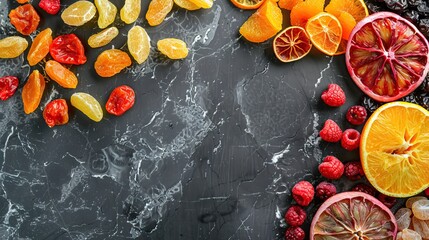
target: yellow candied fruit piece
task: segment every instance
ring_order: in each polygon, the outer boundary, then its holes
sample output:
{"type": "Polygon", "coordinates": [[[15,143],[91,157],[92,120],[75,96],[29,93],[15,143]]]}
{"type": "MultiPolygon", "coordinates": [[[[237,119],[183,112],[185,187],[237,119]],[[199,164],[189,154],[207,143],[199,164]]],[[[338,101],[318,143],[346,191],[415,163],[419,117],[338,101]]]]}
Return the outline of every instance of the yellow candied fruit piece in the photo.
{"type": "Polygon", "coordinates": [[[188,50],[187,46],[185,42],[179,39],[171,38],[168,38],[160,40],[157,43],[157,47],[160,52],[165,55],[169,58],[172,59],[181,59],[186,58],[188,54],[188,50]]]}
{"type": "Polygon", "coordinates": [[[114,22],[117,13],[117,9],[115,5],[114,4],[107,0],[95,0],[94,2],[99,14],[98,23],[99,28],[103,29],[105,28],[114,22]]]}
{"type": "Polygon", "coordinates": [[[74,93],[71,97],[70,102],[71,100],[71,105],[78,109],[92,120],[96,122],[100,122],[102,120],[103,116],[103,111],[100,104],[94,97],[89,94],[81,92],[77,92],[79,93],[74,93]]]}
{"type": "Polygon", "coordinates": [[[128,34],[127,43],[129,51],[133,57],[137,62],[139,64],[143,63],[148,57],[150,52],[150,38],[145,29],[139,26],[134,26],[129,30],[128,34]]]}
{"type": "Polygon", "coordinates": [[[82,0],[76,2],[72,4],[63,11],[61,15],[62,20],[68,25],[73,26],[81,26],[88,22],[95,16],[96,12],[96,8],[92,2],[82,0]]]}
{"type": "Polygon", "coordinates": [[[28,45],[28,43],[26,39],[22,37],[16,36],[11,36],[0,40],[0,58],[15,58],[19,56],[27,49],[28,45]]]}
{"type": "Polygon", "coordinates": [[[92,48],[98,48],[104,46],[108,44],[119,34],[119,30],[115,27],[110,27],[98,33],[91,35],[88,39],[88,45],[92,48]]]}
{"type": "Polygon", "coordinates": [[[120,11],[120,16],[121,20],[125,22],[126,24],[130,24],[136,21],[140,14],[141,10],[141,0],[125,0],[125,1],[124,5],[120,11]]]}

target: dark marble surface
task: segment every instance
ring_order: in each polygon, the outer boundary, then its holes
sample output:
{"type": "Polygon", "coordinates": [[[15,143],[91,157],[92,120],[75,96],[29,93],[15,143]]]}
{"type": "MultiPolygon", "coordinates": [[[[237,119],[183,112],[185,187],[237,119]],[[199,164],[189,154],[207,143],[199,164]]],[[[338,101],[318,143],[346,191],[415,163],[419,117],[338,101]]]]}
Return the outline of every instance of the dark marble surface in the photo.
{"type": "MultiPolygon", "coordinates": [[[[349,78],[344,62],[344,56],[328,57],[314,50],[302,60],[287,64],[279,63],[273,54],[271,41],[261,44],[252,44],[239,37],[238,29],[252,12],[239,10],[226,0],[216,0],[212,9],[189,12],[175,7],[160,26],[150,27],[144,18],[149,1],[143,1],[141,17],[136,23],[146,29],[151,38],[152,50],[149,59],[141,65],[134,64],[116,77],[101,79],[92,68],[96,57],[102,51],[113,47],[126,50],[126,34],[131,25],[124,25],[118,18],[114,25],[120,29],[120,34],[111,44],[99,49],[91,49],[85,44],[89,61],[84,65],[70,68],[77,74],[80,82],[76,90],[66,90],[52,82],[48,83],[40,108],[33,114],[25,115],[22,108],[20,88],[15,96],[0,105],[0,239],[282,239],[286,225],[282,219],[286,208],[293,202],[289,190],[299,180],[305,179],[317,184],[321,179],[316,168],[324,155],[333,154],[345,161],[358,159],[357,152],[348,153],[336,144],[321,143],[318,133],[326,119],[331,118],[339,122],[343,129],[350,127],[345,121],[345,112],[348,107],[357,103],[361,94],[349,78]],[[66,126],[48,128],[41,115],[43,107],[52,99],[69,98],[72,93],[81,91],[90,93],[104,105],[111,90],[120,84],[128,84],[136,90],[136,103],[132,109],[120,118],[106,114],[100,123],[93,122],[76,109],[70,109],[70,121],[66,126]],[[188,45],[191,52],[186,59],[178,61],[167,60],[155,50],[156,41],[167,36],[183,39],[188,45]],[[327,108],[320,100],[320,95],[329,83],[338,83],[347,93],[347,103],[339,108],[327,108]]],[[[64,26],[59,16],[47,16],[37,7],[43,18],[38,31],[50,26],[55,35],[74,32],[84,41],[98,29],[94,20],[80,28],[64,26]]],[[[32,69],[43,69],[43,64],[30,68],[25,60],[25,54],[15,59],[0,61],[0,75],[19,75],[21,88],[32,69]]],[[[9,10],[17,6],[14,0],[0,0],[0,37],[17,34],[6,18],[9,10]]],[[[343,180],[334,183],[341,189],[348,183],[343,180]]],[[[317,204],[306,209],[311,213],[316,210],[317,204]]],[[[64,0],[62,8],[74,1],[64,0]]],[[[289,15],[285,12],[285,27],[289,15]]],[[[37,6],[39,0],[33,0],[33,5],[37,6]]],[[[120,8],[120,0],[114,2],[120,8]]]]}

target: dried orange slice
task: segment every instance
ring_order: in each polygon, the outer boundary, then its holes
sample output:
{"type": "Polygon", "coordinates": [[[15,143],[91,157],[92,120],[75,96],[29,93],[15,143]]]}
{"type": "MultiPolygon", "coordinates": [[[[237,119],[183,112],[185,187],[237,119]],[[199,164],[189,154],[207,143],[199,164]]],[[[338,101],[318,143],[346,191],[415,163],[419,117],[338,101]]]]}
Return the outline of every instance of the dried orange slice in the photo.
{"type": "Polygon", "coordinates": [[[181,8],[192,11],[196,10],[201,8],[201,7],[195,4],[189,0],[174,0],[174,3],[181,8]]]}
{"type": "Polygon", "coordinates": [[[331,14],[322,12],[309,19],[307,23],[305,28],[310,38],[312,43],[322,52],[330,56],[335,55],[341,42],[342,34],[342,28],[337,18],[331,14]]]}
{"type": "Polygon", "coordinates": [[[363,0],[331,0],[327,6],[326,5],[325,11],[332,14],[337,17],[344,11],[352,15],[356,22],[358,22],[367,16],[368,16],[368,10],[366,5],[363,0]]]}
{"type": "Polygon", "coordinates": [[[280,61],[285,62],[290,62],[295,61],[300,59],[309,53],[311,49],[312,45],[310,39],[305,30],[301,27],[296,26],[292,26],[285,29],[281,32],[274,38],[273,45],[274,52],[276,56],[280,61]]]}
{"type": "Polygon", "coordinates": [[[241,35],[249,41],[257,43],[265,41],[274,36],[282,29],[283,17],[281,9],[280,9],[275,1],[267,0],[258,10],[247,19],[245,23],[241,26],[239,31],[241,35]]]}
{"type": "Polygon", "coordinates": [[[397,197],[407,197],[415,195],[429,187],[429,112],[419,105],[403,102],[392,102],[383,105],[376,110],[367,121],[361,134],[360,151],[361,162],[366,176],[368,180],[377,190],[386,195],[397,197]]]}
{"type": "Polygon", "coordinates": [[[262,5],[265,0],[231,0],[232,3],[237,7],[241,9],[246,9],[244,10],[252,9],[256,9],[260,7],[262,5]]]}
{"type": "Polygon", "coordinates": [[[416,89],[423,81],[428,72],[429,68],[428,53],[429,55],[429,45],[426,39],[417,29],[413,24],[396,14],[387,12],[379,12],[371,15],[358,23],[353,30],[350,37],[346,51],[346,63],[350,76],[361,90],[369,96],[377,101],[384,102],[390,102],[401,98],[407,95],[416,89]]]}
{"type": "Polygon", "coordinates": [[[348,40],[349,37],[351,32],[356,25],[356,21],[353,16],[349,13],[344,11],[342,11],[338,17],[337,15],[337,18],[340,23],[342,27],[342,38],[346,40],[348,40]]]}
{"type": "Polygon", "coordinates": [[[341,55],[345,53],[346,52],[347,44],[347,40],[342,39],[338,47],[337,52],[333,55],[341,55]]]}
{"type": "Polygon", "coordinates": [[[295,5],[292,9],[290,13],[290,19],[291,25],[305,27],[306,24],[309,19],[319,13],[323,12],[323,8],[325,3],[325,0],[306,0],[305,2],[301,2],[295,5]]]}
{"type": "Polygon", "coordinates": [[[293,7],[297,4],[301,2],[303,2],[303,0],[279,0],[278,3],[280,8],[282,8],[288,10],[292,10],[293,7]]]}

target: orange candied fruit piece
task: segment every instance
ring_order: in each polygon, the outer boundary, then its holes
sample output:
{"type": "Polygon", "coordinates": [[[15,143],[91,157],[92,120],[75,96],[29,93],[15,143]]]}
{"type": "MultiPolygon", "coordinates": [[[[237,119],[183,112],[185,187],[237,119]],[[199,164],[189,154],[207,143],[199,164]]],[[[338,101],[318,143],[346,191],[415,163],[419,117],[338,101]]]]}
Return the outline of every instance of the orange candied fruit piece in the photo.
{"type": "Polygon", "coordinates": [[[127,53],[123,51],[116,49],[110,49],[104,51],[98,56],[96,61],[94,65],[95,70],[99,76],[104,77],[110,77],[115,75],[124,69],[132,64],[131,59],[127,53]]]}
{"type": "Polygon", "coordinates": [[[54,81],[58,83],[61,87],[66,88],[76,88],[77,84],[78,84],[78,80],[75,74],[65,67],[56,61],[52,60],[48,60],[50,61],[47,61],[45,66],[45,70],[48,76],[54,81]]]}
{"type": "Polygon", "coordinates": [[[292,9],[290,13],[290,21],[291,25],[305,27],[306,24],[308,20],[309,19],[314,16],[323,11],[325,0],[306,0],[295,5],[292,9]]]}
{"type": "Polygon", "coordinates": [[[30,66],[34,66],[35,65],[43,59],[49,52],[49,48],[52,42],[52,31],[49,27],[39,33],[34,39],[29,51],[27,58],[28,61],[30,66]]]}
{"type": "Polygon", "coordinates": [[[257,43],[265,41],[274,36],[282,29],[283,17],[282,12],[275,1],[267,0],[258,10],[247,19],[245,23],[241,26],[239,31],[241,35],[249,41],[257,43]]]}
{"type": "Polygon", "coordinates": [[[26,4],[18,7],[10,11],[9,16],[11,24],[15,27],[17,31],[24,35],[29,35],[34,32],[37,28],[39,24],[40,20],[40,17],[34,8],[31,4],[26,4]]]}
{"type": "Polygon", "coordinates": [[[174,0],[151,0],[146,15],[146,19],[148,22],[150,26],[156,26],[162,23],[167,15],[172,9],[174,4],[174,0]]]}
{"type": "Polygon", "coordinates": [[[292,10],[293,7],[297,4],[303,1],[301,0],[279,0],[278,3],[280,8],[282,8],[288,10],[292,10]]]}
{"type": "Polygon", "coordinates": [[[27,115],[35,111],[39,105],[45,88],[45,81],[43,77],[38,70],[34,70],[30,75],[22,90],[22,96],[24,111],[27,115]]]}

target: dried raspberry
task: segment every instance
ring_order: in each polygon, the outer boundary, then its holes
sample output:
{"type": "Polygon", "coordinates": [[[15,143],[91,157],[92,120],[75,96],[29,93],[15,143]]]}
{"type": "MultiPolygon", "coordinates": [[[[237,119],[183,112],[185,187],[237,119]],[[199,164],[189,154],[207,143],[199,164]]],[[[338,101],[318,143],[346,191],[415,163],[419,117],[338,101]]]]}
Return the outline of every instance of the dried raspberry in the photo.
{"type": "Polygon", "coordinates": [[[306,181],[299,181],[292,189],[292,196],[297,203],[302,206],[308,206],[313,199],[314,197],[314,188],[310,182],[306,181]]]}
{"type": "Polygon", "coordinates": [[[359,125],[365,122],[365,121],[367,117],[367,112],[365,108],[362,106],[356,105],[351,107],[350,107],[347,112],[346,117],[347,121],[354,125],[359,125]]]}
{"type": "Polygon", "coordinates": [[[342,135],[342,131],[341,129],[333,120],[329,119],[327,120],[326,120],[323,128],[320,132],[319,134],[321,138],[325,141],[330,142],[337,142],[341,139],[342,135]]]}
{"type": "Polygon", "coordinates": [[[396,201],[396,198],[385,195],[381,193],[378,196],[378,198],[386,207],[391,208],[395,205],[396,201]]]}
{"type": "Polygon", "coordinates": [[[301,226],[304,222],[306,218],[307,215],[304,209],[301,207],[297,205],[293,205],[286,211],[285,216],[285,222],[291,226],[301,226]]]}
{"type": "Polygon", "coordinates": [[[290,227],[286,230],[285,235],[285,240],[304,240],[305,238],[305,233],[303,229],[299,227],[290,227]]]}
{"type": "Polygon", "coordinates": [[[339,85],[335,84],[329,84],[328,87],[329,88],[322,93],[321,98],[325,103],[326,104],[333,107],[338,107],[344,104],[346,100],[346,97],[344,92],[339,85]]]}
{"type": "Polygon", "coordinates": [[[368,185],[363,183],[360,183],[356,185],[350,190],[355,191],[357,191],[361,192],[366,193],[372,196],[375,196],[377,192],[377,190],[371,186],[368,185]]]}
{"type": "Polygon", "coordinates": [[[360,134],[357,130],[353,129],[346,129],[342,135],[341,142],[341,146],[345,149],[349,151],[351,151],[358,148],[360,143],[360,134]]]}
{"type": "Polygon", "coordinates": [[[424,192],[426,196],[429,196],[429,188],[427,188],[424,192]]]}
{"type": "Polygon", "coordinates": [[[358,180],[365,176],[365,174],[362,167],[360,162],[359,161],[355,161],[353,162],[349,162],[345,164],[345,167],[344,174],[349,180],[353,181],[358,180]]]}
{"type": "Polygon", "coordinates": [[[318,166],[319,171],[324,178],[335,180],[341,178],[341,177],[344,172],[344,166],[342,162],[340,160],[333,156],[326,156],[323,160],[323,162],[318,166]]]}
{"type": "Polygon", "coordinates": [[[324,181],[323,181],[316,186],[316,197],[317,197],[323,201],[336,194],[336,188],[334,184],[324,181]]]}

